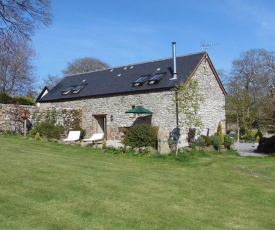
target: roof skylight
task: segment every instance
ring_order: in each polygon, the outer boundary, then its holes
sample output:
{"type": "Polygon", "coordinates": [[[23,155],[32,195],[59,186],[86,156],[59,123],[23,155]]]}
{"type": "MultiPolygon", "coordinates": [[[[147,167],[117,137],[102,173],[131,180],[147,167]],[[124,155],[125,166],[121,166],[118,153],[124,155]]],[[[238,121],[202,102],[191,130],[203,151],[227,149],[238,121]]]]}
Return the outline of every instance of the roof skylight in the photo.
{"type": "Polygon", "coordinates": [[[81,90],[86,86],[86,84],[84,85],[79,85],[74,88],[73,87],[72,93],[75,94],[77,93],[81,90]]]}
{"type": "Polygon", "coordinates": [[[150,76],[151,75],[146,75],[139,77],[139,78],[131,84],[134,86],[138,86],[141,85],[146,81],[147,81],[150,76]]]}
{"type": "Polygon", "coordinates": [[[159,82],[165,75],[167,73],[158,73],[160,74],[156,74],[149,78],[148,80],[148,84],[155,84],[159,82]]]}
{"type": "Polygon", "coordinates": [[[63,95],[67,95],[71,93],[75,94],[77,93],[84,88],[87,84],[83,84],[81,85],[71,86],[61,91],[63,95]]]}
{"type": "Polygon", "coordinates": [[[75,87],[76,86],[71,86],[61,91],[63,95],[66,95],[70,93],[75,87]]]}

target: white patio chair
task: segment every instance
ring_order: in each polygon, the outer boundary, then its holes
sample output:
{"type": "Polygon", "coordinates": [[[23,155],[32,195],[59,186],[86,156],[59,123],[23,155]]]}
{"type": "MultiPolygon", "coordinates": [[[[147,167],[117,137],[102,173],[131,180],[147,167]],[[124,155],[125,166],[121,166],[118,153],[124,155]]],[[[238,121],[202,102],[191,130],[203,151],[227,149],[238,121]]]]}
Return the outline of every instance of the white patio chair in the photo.
{"type": "Polygon", "coordinates": [[[90,142],[97,143],[97,141],[99,141],[103,140],[104,136],[104,133],[96,133],[98,134],[93,134],[90,138],[81,140],[84,142],[90,142]]]}
{"type": "Polygon", "coordinates": [[[62,140],[66,142],[77,141],[80,139],[80,131],[69,131],[68,137],[62,140]]]}

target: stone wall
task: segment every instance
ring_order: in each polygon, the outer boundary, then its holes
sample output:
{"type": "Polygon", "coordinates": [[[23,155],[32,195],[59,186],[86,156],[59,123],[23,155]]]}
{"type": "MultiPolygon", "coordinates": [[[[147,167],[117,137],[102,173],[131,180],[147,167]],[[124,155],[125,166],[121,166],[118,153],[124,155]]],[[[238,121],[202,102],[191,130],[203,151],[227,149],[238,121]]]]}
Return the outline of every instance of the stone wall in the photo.
{"type": "Polygon", "coordinates": [[[203,95],[205,100],[203,104],[201,105],[200,110],[198,114],[201,118],[205,128],[208,128],[210,132],[210,135],[214,134],[217,130],[218,124],[221,120],[222,124],[224,133],[225,131],[225,96],[222,91],[209,65],[207,61],[203,61],[197,70],[193,78],[191,78],[198,81],[198,86],[200,91],[203,95]]]}
{"type": "MultiPolygon", "coordinates": [[[[66,108],[82,110],[82,128],[86,130],[87,137],[90,137],[92,134],[97,132],[96,124],[97,116],[105,117],[105,123],[106,127],[107,139],[120,139],[122,134],[119,131],[119,127],[129,127],[138,122],[146,122],[158,127],[165,133],[168,139],[169,133],[176,128],[176,116],[175,112],[176,108],[175,104],[172,99],[173,93],[169,90],[160,92],[142,93],[114,96],[102,97],[63,102],[49,103],[41,103],[40,110],[44,110],[54,108],[58,111],[58,110],[66,108]],[[136,115],[125,113],[128,110],[137,105],[142,105],[143,107],[152,111],[154,115],[136,115]]],[[[207,61],[203,61],[192,78],[198,80],[200,92],[204,95],[205,99],[198,114],[201,118],[205,128],[209,129],[210,135],[216,132],[219,121],[225,122],[225,97],[207,61]]],[[[185,141],[185,137],[183,134],[181,141],[185,141]]]]}
{"type": "Polygon", "coordinates": [[[36,106],[28,106],[13,104],[0,104],[0,132],[7,132],[24,133],[24,121],[21,113],[23,109],[27,109],[30,113],[30,115],[28,119],[33,125],[34,121],[34,115],[36,110],[36,106]]]}
{"type": "Polygon", "coordinates": [[[118,127],[129,127],[138,122],[143,123],[148,123],[160,127],[167,132],[170,132],[171,127],[176,128],[176,116],[166,108],[168,107],[175,111],[175,107],[171,99],[171,91],[166,92],[156,92],[144,94],[135,94],[120,96],[114,96],[98,98],[94,98],[83,100],[70,102],[46,103],[42,103],[40,109],[44,110],[48,108],[55,108],[58,110],[62,108],[82,108],[82,127],[86,130],[87,136],[89,136],[96,132],[96,115],[102,115],[106,116],[107,138],[110,139],[119,139],[120,135],[118,127]],[[154,115],[137,115],[125,113],[126,111],[131,109],[133,105],[140,105],[152,111],[154,115]]]}

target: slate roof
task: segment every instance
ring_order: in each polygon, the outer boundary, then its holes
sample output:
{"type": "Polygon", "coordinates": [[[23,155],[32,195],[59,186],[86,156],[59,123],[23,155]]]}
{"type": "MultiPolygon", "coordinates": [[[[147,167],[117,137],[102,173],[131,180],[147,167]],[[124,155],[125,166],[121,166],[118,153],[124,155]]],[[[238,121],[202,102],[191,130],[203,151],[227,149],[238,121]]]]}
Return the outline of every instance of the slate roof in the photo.
{"type": "Polygon", "coordinates": [[[66,77],[53,88],[43,97],[38,100],[40,102],[50,102],[57,101],[72,100],[81,98],[98,97],[102,96],[123,94],[139,92],[154,91],[168,89],[180,84],[182,82],[186,82],[187,78],[191,75],[206,54],[206,52],[201,52],[188,55],[178,56],[176,60],[178,77],[178,80],[171,80],[173,73],[173,62],[172,58],[157,60],[118,67],[69,76],[66,77]],[[133,82],[137,80],[141,76],[150,74],[152,76],[158,73],[166,73],[164,77],[156,84],[148,84],[148,80],[139,86],[133,86],[133,82]],[[83,85],[83,84],[87,85],[77,93],[69,93],[63,96],[62,91],[71,86],[83,85]]]}

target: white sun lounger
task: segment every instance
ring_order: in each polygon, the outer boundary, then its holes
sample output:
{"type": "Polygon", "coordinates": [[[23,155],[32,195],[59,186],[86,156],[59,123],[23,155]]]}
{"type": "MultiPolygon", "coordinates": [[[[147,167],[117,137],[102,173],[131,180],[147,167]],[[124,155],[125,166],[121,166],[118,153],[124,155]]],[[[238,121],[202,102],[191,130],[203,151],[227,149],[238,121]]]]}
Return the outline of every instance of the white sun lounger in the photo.
{"type": "Polygon", "coordinates": [[[104,136],[104,133],[96,133],[98,134],[93,134],[91,138],[85,139],[82,140],[85,142],[93,142],[93,143],[98,141],[103,140],[104,136]]]}
{"type": "Polygon", "coordinates": [[[68,137],[64,139],[63,140],[63,141],[68,142],[72,141],[76,141],[80,139],[80,131],[69,131],[68,137]]]}

